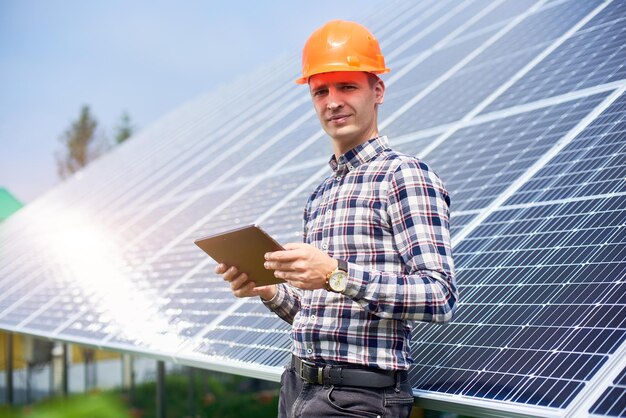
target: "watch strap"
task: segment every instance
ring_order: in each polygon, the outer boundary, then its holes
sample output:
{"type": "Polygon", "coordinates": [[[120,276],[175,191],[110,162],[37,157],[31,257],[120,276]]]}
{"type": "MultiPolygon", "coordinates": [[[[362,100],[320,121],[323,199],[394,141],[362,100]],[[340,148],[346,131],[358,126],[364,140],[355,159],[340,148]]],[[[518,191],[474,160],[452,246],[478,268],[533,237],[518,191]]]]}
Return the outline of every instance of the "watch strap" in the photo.
{"type": "Polygon", "coordinates": [[[338,263],[338,270],[344,271],[346,274],[348,271],[348,264],[345,260],[341,260],[337,259],[338,263]]]}

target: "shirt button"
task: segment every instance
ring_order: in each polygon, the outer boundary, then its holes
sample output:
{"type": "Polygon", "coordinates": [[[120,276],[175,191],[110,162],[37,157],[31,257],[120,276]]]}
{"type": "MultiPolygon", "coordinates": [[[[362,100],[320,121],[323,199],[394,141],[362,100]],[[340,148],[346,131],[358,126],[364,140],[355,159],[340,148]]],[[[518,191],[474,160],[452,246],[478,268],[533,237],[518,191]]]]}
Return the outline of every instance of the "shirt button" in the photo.
{"type": "Polygon", "coordinates": [[[311,319],[314,320],[316,319],[316,315],[311,315],[311,319]]]}
{"type": "Polygon", "coordinates": [[[313,352],[313,351],[310,347],[308,350],[307,348],[307,353],[310,354],[314,353],[313,352]]]}
{"type": "Polygon", "coordinates": [[[325,242],[323,242],[321,247],[325,250],[328,249],[328,244],[325,242]]]}
{"type": "Polygon", "coordinates": [[[335,179],[336,181],[340,181],[341,180],[341,176],[336,176],[335,179]]]}

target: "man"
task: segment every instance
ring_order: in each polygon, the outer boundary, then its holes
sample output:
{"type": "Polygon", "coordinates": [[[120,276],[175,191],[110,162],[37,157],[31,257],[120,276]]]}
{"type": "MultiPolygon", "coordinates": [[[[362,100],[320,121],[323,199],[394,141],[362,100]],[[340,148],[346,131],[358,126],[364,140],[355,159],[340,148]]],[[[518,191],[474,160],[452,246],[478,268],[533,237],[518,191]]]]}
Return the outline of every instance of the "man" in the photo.
{"type": "Polygon", "coordinates": [[[235,267],[221,264],[215,268],[230,284],[235,297],[260,296],[267,307],[292,325],[293,359],[282,376],[279,411],[280,417],[369,416],[401,417],[410,415],[413,398],[406,372],[412,362],[408,345],[412,321],[447,322],[452,318],[458,295],[455,282],[449,234],[449,196],[440,179],[419,159],[392,151],[385,137],[378,136],[377,107],[384,102],[385,85],[377,75],[388,72],[378,42],[366,28],[353,22],[331,21],[311,35],[303,50],[303,75],[296,83],[308,84],[314,107],[322,127],[331,139],[334,154],[329,162],[333,173],[317,187],[306,204],[304,212],[304,243],[285,244],[285,250],[266,254],[265,268],[275,270],[275,276],[286,280],[285,284],[255,287],[254,278],[238,272],[235,267]]]}

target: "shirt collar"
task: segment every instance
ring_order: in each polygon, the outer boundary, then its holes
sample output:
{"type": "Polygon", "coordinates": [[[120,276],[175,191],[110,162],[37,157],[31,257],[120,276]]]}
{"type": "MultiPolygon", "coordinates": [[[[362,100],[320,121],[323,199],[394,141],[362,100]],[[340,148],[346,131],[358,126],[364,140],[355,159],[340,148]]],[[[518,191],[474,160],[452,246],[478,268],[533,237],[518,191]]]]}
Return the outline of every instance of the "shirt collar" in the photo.
{"type": "Polygon", "coordinates": [[[386,136],[378,136],[367,141],[359,145],[343,154],[341,154],[338,160],[334,154],[330,159],[329,164],[332,170],[337,173],[344,173],[352,170],[369,161],[379,154],[384,150],[389,148],[388,140],[386,136]]]}

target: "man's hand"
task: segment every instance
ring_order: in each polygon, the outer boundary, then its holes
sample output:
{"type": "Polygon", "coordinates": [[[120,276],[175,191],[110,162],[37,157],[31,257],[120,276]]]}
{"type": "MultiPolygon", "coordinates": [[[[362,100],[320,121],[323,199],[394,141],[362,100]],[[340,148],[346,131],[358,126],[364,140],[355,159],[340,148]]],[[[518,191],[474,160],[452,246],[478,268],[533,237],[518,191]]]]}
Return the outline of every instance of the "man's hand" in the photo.
{"type": "Polygon", "coordinates": [[[289,243],[284,246],[285,251],[278,251],[265,254],[265,268],[275,270],[275,276],[285,280],[295,287],[306,290],[325,288],[326,276],[337,268],[338,262],[322,251],[311,245],[298,243],[289,243]]]}
{"type": "Polygon", "coordinates": [[[227,265],[220,263],[215,267],[215,272],[223,276],[224,281],[229,282],[234,296],[241,298],[246,297],[251,297],[260,296],[262,299],[269,300],[273,298],[277,291],[275,285],[255,287],[256,283],[249,279],[246,273],[239,273],[236,267],[227,265]]]}

